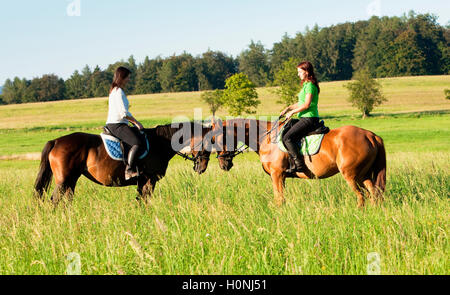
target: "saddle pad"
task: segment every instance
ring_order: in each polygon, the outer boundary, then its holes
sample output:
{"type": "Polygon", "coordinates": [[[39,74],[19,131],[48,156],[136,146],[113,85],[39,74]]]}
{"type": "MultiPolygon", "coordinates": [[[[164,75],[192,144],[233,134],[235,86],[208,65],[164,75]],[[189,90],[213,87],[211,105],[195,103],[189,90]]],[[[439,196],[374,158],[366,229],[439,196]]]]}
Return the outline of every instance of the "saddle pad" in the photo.
{"type": "MultiPolygon", "coordinates": [[[[300,151],[300,154],[305,155],[309,155],[311,156],[316,154],[319,152],[323,138],[326,134],[314,134],[301,139],[301,141],[297,143],[300,151]]],[[[284,130],[284,126],[280,131],[277,137],[277,141],[279,149],[284,152],[288,152],[282,141],[282,135],[284,130]]]]}
{"type": "MultiPolygon", "coordinates": [[[[121,147],[120,141],[118,138],[102,133],[100,135],[103,141],[106,150],[108,154],[112,159],[121,161],[124,159],[123,154],[121,147]]],[[[139,158],[139,159],[143,159],[148,153],[149,149],[149,143],[147,137],[146,140],[146,150],[139,158]]]]}

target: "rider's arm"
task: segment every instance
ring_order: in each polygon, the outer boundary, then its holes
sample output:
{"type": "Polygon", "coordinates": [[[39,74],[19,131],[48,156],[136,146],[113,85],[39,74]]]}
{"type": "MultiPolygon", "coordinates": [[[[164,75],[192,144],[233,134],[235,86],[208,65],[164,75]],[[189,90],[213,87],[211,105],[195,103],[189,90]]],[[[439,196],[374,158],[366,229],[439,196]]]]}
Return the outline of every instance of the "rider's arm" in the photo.
{"type": "Polygon", "coordinates": [[[129,112],[127,107],[125,106],[128,106],[128,100],[123,90],[121,88],[120,94],[121,92],[121,102],[122,102],[119,107],[123,115],[123,117],[138,127],[138,129],[142,129],[144,128],[142,124],[137,120],[133,117],[133,115],[129,112]]]}
{"type": "Polygon", "coordinates": [[[144,129],[143,125],[136,119],[130,114],[129,115],[131,116],[126,116],[125,118],[132,123],[138,127],[138,129],[144,129]]]}
{"type": "Polygon", "coordinates": [[[289,107],[291,110],[285,115],[288,117],[290,117],[295,114],[308,109],[310,107],[312,100],[312,95],[311,93],[307,93],[305,97],[305,103],[299,106],[298,104],[295,104],[289,107]]]}
{"type": "Polygon", "coordinates": [[[281,115],[284,115],[290,111],[298,107],[298,103],[294,103],[296,104],[293,104],[285,108],[281,113],[281,115]]]}

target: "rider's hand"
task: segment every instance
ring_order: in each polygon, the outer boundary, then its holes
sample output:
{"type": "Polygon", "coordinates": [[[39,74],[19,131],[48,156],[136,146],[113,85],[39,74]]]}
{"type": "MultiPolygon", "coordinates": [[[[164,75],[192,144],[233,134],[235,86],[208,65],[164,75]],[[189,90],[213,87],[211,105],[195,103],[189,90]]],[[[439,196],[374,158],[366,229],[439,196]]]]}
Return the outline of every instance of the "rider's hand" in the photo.
{"type": "Polygon", "coordinates": [[[286,116],[287,119],[289,119],[295,114],[291,111],[287,113],[286,116]]]}
{"type": "Polygon", "coordinates": [[[143,130],[144,129],[143,125],[139,122],[136,122],[136,125],[139,130],[143,130]]]}

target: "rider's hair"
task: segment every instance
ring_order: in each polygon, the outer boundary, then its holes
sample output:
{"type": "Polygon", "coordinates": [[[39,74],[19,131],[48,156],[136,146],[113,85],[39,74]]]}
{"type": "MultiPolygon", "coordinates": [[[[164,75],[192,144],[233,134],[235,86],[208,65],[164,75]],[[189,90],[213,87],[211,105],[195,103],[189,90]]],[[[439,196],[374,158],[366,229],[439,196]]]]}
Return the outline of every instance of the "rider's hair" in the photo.
{"type": "Polygon", "coordinates": [[[121,88],[123,82],[131,73],[132,72],[128,69],[124,67],[121,66],[117,68],[114,75],[113,81],[111,85],[110,92],[110,94],[115,87],[121,88]]]}
{"type": "Polygon", "coordinates": [[[320,89],[318,81],[315,75],[313,65],[308,61],[303,61],[297,65],[297,68],[299,68],[307,72],[308,73],[307,77],[301,82],[302,86],[304,82],[309,81],[313,83],[317,88],[318,89],[318,93],[320,93],[320,89]]]}

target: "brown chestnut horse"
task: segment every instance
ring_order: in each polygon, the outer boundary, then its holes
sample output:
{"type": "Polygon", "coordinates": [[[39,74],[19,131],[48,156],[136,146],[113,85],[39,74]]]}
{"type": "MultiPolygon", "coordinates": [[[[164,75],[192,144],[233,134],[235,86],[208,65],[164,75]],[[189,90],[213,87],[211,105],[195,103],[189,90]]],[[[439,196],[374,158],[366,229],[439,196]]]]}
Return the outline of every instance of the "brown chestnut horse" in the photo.
{"type": "Polygon", "coordinates": [[[224,170],[228,171],[232,166],[232,159],[242,151],[236,150],[238,140],[250,147],[259,155],[264,171],[271,176],[276,204],[281,205],[285,201],[283,192],[286,177],[310,179],[327,178],[340,172],[350,187],[357,194],[358,207],[364,206],[364,189],[367,189],[370,194],[372,202],[382,201],[382,194],[385,190],[386,174],[386,155],[383,140],[372,132],[353,126],[346,126],[331,130],[324,136],[319,152],[314,155],[304,157],[307,170],[303,173],[286,173],[285,171],[289,166],[288,154],[280,150],[276,142],[276,136],[280,130],[282,125],[276,126],[278,122],[270,122],[248,119],[234,119],[217,123],[213,122],[216,142],[221,147],[218,152],[219,165],[224,170]],[[234,138],[232,144],[226,144],[226,138],[234,138]],[[223,130],[219,131],[222,124],[223,130]]]}
{"type": "Polygon", "coordinates": [[[149,142],[149,151],[146,157],[139,161],[140,177],[126,181],[124,176],[125,166],[124,161],[113,160],[107,153],[100,135],[81,133],[75,133],[52,140],[46,143],[41,155],[40,169],[35,184],[35,196],[42,200],[44,191],[48,190],[53,174],[55,178],[55,188],[51,198],[55,205],[59,202],[62,196],[72,199],[77,181],[82,174],[95,183],[110,187],[120,187],[132,185],[137,185],[138,199],[148,200],[152,193],[158,180],[164,177],[169,162],[177,153],[194,162],[194,170],[201,174],[207,169],[210,153],[203,145],[203,137],[212,129],[198,123],[190,122],[184,123],[178,123],[178,127],[171,127],[170,124],[144,130],[149,142]],[[181,128],[191,131],[188,136],[182,135],[178,141],[178,145],[191,148],[192,158],[172,149],[172,141],[175,134],[179,137],[181,128]]]}

